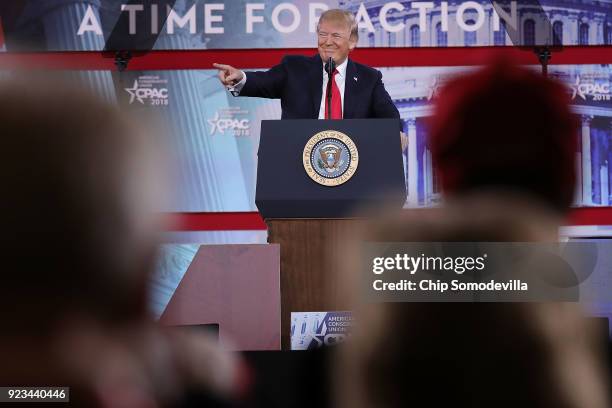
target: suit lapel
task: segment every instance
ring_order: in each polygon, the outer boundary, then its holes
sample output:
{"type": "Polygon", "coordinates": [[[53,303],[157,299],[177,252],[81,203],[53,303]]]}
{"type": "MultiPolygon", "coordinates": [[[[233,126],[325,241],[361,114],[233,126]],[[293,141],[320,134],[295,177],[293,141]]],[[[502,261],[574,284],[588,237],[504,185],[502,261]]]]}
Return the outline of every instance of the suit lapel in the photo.
{"type": "Polygon", "coordinates": [[[319,116],[322,94],[322,90],[323,78],[322,74],[323,70],[323,64],[321,58],[317,53],[312,59],[312,66],[309,73],[309,78],[312,100],[312,110],[311,117],[316,120],[319,116]]]}
{"type": "Polygon", "coordinates": [[[356,95],[358,90],[358,76],[356,67],[352,60],[348,59],[345,80],[344,101],[344,105],[343,118],[349,119],[353,118],[354,114],[354,103],[356,99],[356,95]]]}

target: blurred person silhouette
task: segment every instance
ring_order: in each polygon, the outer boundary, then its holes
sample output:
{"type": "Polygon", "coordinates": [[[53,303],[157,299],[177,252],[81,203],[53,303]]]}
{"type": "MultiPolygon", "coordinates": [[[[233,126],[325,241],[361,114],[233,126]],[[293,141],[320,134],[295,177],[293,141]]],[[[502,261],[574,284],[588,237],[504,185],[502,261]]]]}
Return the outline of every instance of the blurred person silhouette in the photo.
{"type": "Polygon", "coordinates": [[[529,199],[563,215],[567,212],[573,199],[576,179],[574,162],[577,149],[577,119],[569,110],[569,95],[565,87],[556,81],[544,78],[536,72],[514,65],[511,60],[499,59],[484,69],[450,82],[441,92],[435,103],[435,112],[429,122],[430,128],[429,144],[443,193],[450,199],[482,192],[513,194],[518,197],[529,199]]]}
{"type": "Polygon", "coordinates": [[[70,386],[70,406],[105,407],[152,407],[179,406],[187,400],[223,404],[244,384],[238,359],[219,350],[212,340],[194,333],[168,332],[153,324],[149,317],[147,289],[155,252],[156,233],[161,227],[157,205],[164,199],[162,152],[154,136],[137,127],[114,108],[88,95],[70,90],[71,84],[55,85],[29,78],[0,83],[0,121],[2,125],[0,179],[4,194],[0,202],[1,254],[3,273],[0,288],[0,361],[0,386],[70,386]]]}
{"type": "MultiPolygon", "coordinates": [[[[585,318],[580,306],[572,303],[362,303],[353,283],[347,295],[354,306],[356,322],[351,340],[338,351],[335,377],[339,378],[336,405],[343,407],[398,407],[411,405],[433,407],[477,407],[600,408],[609,406],[609,379],[607,375],[604,338],[591,321],[585,318]]],[[[387,215],[368,224],[353,245],[360,241],[389,242],[553,242],[558,240],[558,228],[573,199],[577,124],[569,109],[569,95],[561,84],[503,60],[451,81],[440,91],[430,125],[430,150],[445,197],[443,207],[387,215]]],[[[347,280],[355,279],[358,256],[345,256],[347,280]]]]}

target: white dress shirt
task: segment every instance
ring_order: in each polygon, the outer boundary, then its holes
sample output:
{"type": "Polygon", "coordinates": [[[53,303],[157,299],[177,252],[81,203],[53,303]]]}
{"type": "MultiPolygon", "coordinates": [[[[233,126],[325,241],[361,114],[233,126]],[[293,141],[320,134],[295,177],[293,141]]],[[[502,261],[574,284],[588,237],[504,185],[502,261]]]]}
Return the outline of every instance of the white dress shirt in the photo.
{"type": "MultiPolygon", "coordinates": [[[[348,58],[343,63],[336,67],[338,74],[335,75],[335,80],[340,92],[341,98],[341,104],[343,116],[344,116],[344,96],[346,75],[346,71],[348,63],[348,58]]],[[[323,65],[322,74],[323,78],[322,85],[322,93],[319,114],[318,119],[325,119],[325,99],[328,80],[328,76],[323,65]]],[[[243,71],[243,78],[233,86],[226,87],[234,96],[238,96],[247,81],[247,74],[243,71]]]]}

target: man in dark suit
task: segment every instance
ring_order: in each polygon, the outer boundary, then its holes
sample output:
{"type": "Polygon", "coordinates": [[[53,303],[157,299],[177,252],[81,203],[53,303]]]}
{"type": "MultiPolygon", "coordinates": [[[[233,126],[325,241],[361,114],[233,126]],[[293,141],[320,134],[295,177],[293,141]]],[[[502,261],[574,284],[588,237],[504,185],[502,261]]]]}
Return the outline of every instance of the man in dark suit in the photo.
{"type": "Polygon", "coordinates": [[[246,72],[224,64],[213,64],[219,71],[219,79],[234,95],[281,99],[282,119],[318,119],[387,118],[399,118],[399,113],[382,83],[382,74],[377,70],[354,62],[347,57],[355,47],[358,40],[357,24],[353,15],[348,11],[333,9],[322,13],[317,26],[318,46],[318,54],[312,57],[298,56],[286,56],[281,63],[264,72],[246,72]],[[333,76],[332,89],[331,115],[328,109],[326,96],[328,77],[323,65],[332,57],[336,66],[333,76]]]}
{"type": "MultiPolygon", "coordinates": [[[[282,119],[326,118],[325,109],[321,109],[325,104],[323,98],[327,84],[327,75],[324,71],[324,66],[319,54],[312,57],[298,56],[285,56],[280,64],[265,72],[249,72],[245,75],[247,79],[239,92],[233,91],[242,96],[249,96],[281,99],[282,119]]],[[[344,82],[344,92],[342,96],[342,118],[350,119],[355,118],[399,118],[399,113],[385,89],[381,79],[381,73],[373,68],[345,59],[344,82]]],[[[335,96],[332,90],[332,98],[335,96]]]]}

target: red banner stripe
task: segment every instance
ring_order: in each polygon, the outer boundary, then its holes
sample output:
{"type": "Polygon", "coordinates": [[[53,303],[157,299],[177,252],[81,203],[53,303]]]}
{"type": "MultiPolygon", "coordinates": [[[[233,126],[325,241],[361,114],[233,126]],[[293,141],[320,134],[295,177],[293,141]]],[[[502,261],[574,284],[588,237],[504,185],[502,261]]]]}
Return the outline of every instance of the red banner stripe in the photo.
{"type": "MultiPolygon", "coordinates": [[[[451,47],[445,48],[424,47],[420,48],[366,48],[356,49],[352,54],[352,58],[368,65],[380,67],[454,66],[482,65],[494,56],[503,54],[523,64],[538,64],[537,57],[533,51],[520,49],[513,47],[451,47]]],[[[317,51],[313,49],[252,49],[232,50],[181,50],[153,51],[146,53],[135,53],[128,67],[129,70],[212,69],[213,62],[220,62],[247,69],[256,68],[268,68],[280,62],[283,56],[289,54],[312,55],[317,51]]],[[[91,70],[116,70],[112,53],[79,51],[79,52],[0,53],[0,69],[91,70]]],[[[612,64],[612,46],[567,46],[561,51],[552,53],[551,65],[579,64],[612,64]]]]}
{"type": "Polygon", "coordinates": [[[612,225],[612,207],[585,207],[581,208],[576,208],[571,211],[569,215],[567,225],[573,225],[577,226],[584,225],[612,225]]]}
{"type": "MultiPolygon", "coordinates": [[[[167,215],[170,221],[168,228],[171,231],[220,231],[243,230],[266,230],[266,225],[262,218],[258,212],[214,212],[210,213],[168,213],[167,215]]],[[[585,208],[574,208],[570,213],[566,225],[571,226],[598,225],[612,225],[612,207],[589,207],[585,208]]]]}
{"type": "Polygon", "coordinates": [[[210,212],[206,213],[167,213],[168,225],[167,229],[171,231],[219,231],[242,230],[267,230],[266,225],[258,212],[210,212]]]}

